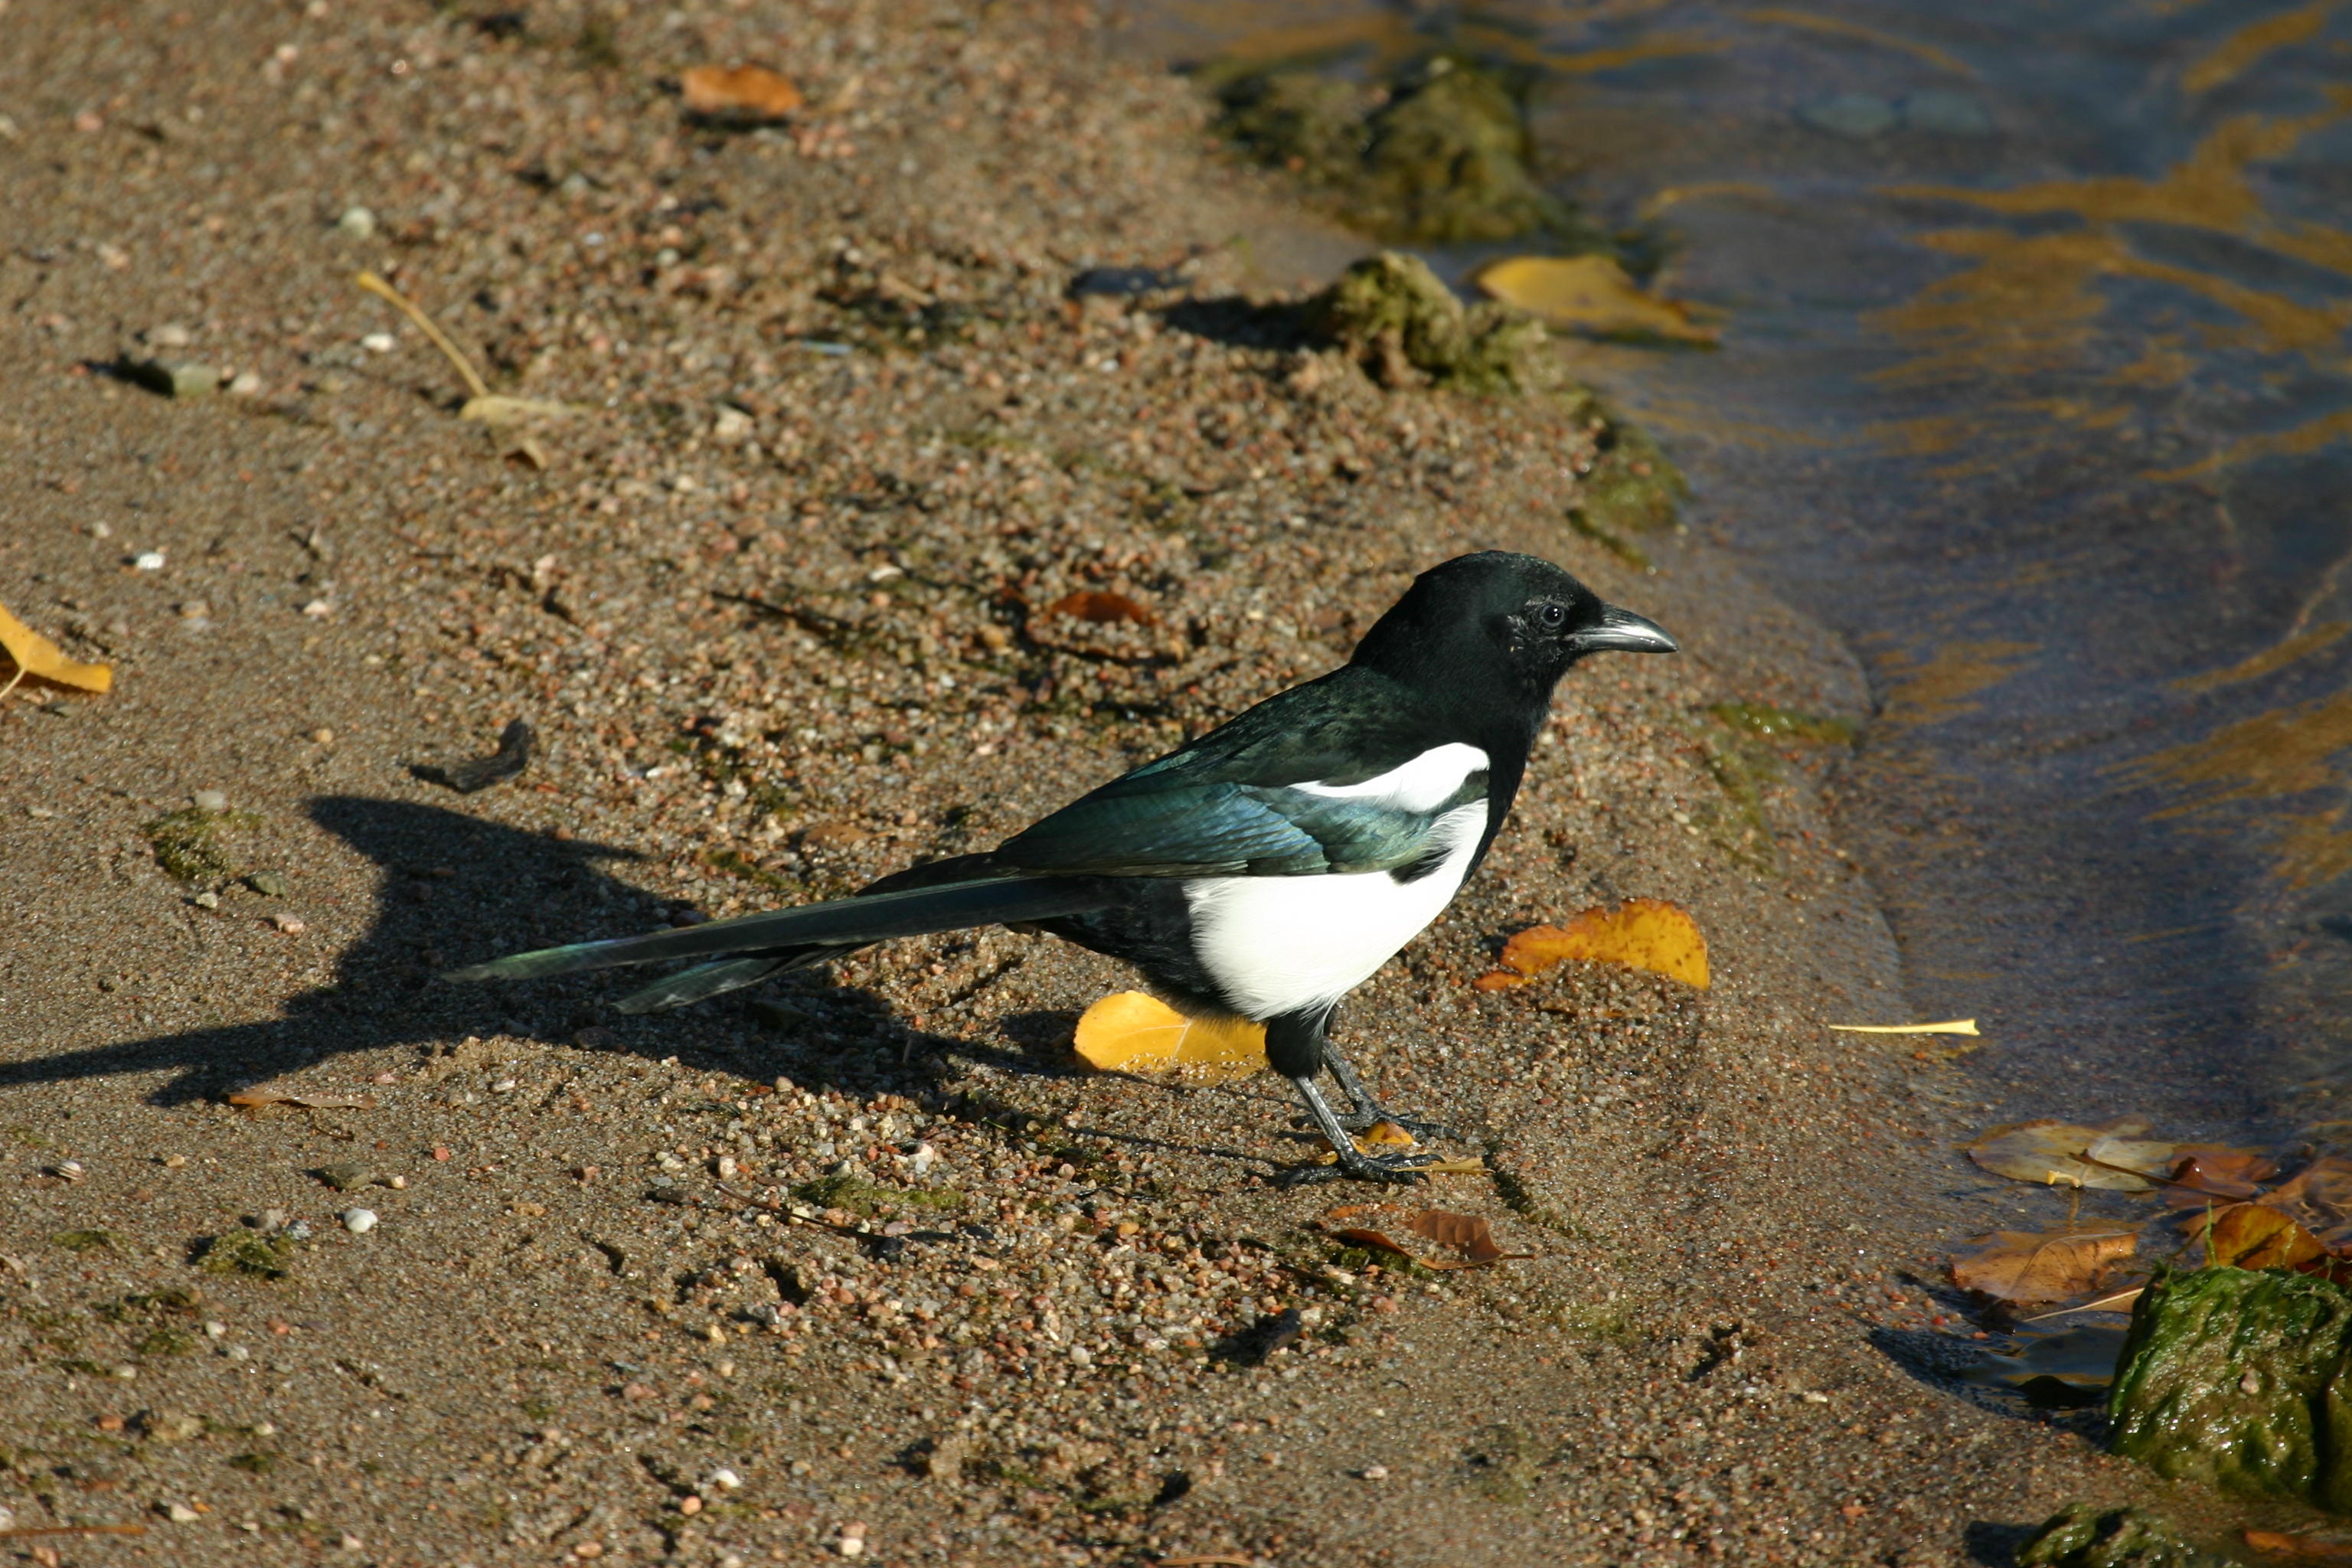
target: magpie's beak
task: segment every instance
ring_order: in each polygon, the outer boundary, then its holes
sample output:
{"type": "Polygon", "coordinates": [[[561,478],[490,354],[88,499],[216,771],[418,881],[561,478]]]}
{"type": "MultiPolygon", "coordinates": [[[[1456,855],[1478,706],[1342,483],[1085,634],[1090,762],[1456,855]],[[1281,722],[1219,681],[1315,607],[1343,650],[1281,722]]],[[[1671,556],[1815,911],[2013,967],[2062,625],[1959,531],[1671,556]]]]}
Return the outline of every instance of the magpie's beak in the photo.
{"type": "Polygon", "coordinates": [[[1615,606],[1604,606],[1598,623],[1572,634],[1568,640],[1570,647],[1578,654],[1605,650],[1661,653],[1679,652],[1679,644],[1661,627],[1645,617],[1615,606]]]}

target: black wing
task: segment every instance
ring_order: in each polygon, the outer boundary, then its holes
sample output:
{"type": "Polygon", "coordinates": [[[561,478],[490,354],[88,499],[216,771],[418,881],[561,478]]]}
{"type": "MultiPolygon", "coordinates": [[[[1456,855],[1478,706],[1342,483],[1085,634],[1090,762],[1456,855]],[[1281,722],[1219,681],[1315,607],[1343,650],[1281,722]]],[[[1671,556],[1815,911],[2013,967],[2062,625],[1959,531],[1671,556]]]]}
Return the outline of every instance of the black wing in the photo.
{"type": "Polygon", "coordinates": [[[1046,817],[1002,845],[992,858],[1010,871],[1114,876],[1297,875],[1392,869],[1415,861],[1433,826],[1446,811],[1485,795],[1486,775],[1474,773],[1454,797],[1420,812],[1376,801],[1318,795],[1288,787],[1304,783],[1349,784],[1383,774],[1427,751],[1445,728],[1416,694],[1374,671],[1351,666],[1264,701],[1175,753],[1144,765],[1046,817]]]}

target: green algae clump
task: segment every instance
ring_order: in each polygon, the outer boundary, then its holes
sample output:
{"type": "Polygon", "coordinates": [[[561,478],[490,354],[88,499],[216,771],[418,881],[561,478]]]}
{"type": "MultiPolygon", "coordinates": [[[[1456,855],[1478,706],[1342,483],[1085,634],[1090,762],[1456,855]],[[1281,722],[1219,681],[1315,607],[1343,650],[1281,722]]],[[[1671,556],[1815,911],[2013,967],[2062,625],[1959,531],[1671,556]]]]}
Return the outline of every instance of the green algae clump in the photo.
{"type": "Polygon", "coordinates": [[[205,1247],[196,1266],[206,1272],[280,1279],[289,1277],[297,1245],[293,1238],[281,1233],[268,1235],[247,1230],[230,1232],[211,1239],[205,1247]]]}
{"type": "Polygon", "coordinates": [[[2145,1510],[2127,1508],[2103,1511],[2090,1504],[2077,1502],[2054,1514],[2016,1554],[2021,1568],[2228,1568],[2227,1560],[2201,1550],[2179,1538],[2167,1520],[2145,1510]]]}
{"type": "Polygon", "coordinates": [[[1580,220],[1574,208],[1544,190],[1529,167],[1530,142],[1517,95],[1500,75],[1463,58],[1438,54],[1417,64],[1383,87],[1351,84],[1304,68],[1277,68],[1229,75],[1217,89],[1220,132],[1259,162],[1297,174],[1349,226],[1388,241],[1432,244],[1500,241],[1539,231],[1567,237],[1583,248],[1605,248],[1608,238],[1580,220]]]}
{"type": "Polygon", "coordinates": [[[143,830],[163,871],[180,880],[191,883],[227,878],[236,869],[219,841],[223,815],[189,805],[148,823],[143,830]]]}
{"type": "Polygon", "coordinates": [[[2166,1475],[2252,1492],[2294,1497],[2335,1512],[2352,1511],[2352,1290],[2317,1278],[2284,1271],[2218,1267],[2157,1279],[2136,1304],[2109,1398],[2112,1449],[2166,1475]]]}
{"type": "Polygon", "coordinates": [[[1541,324],[1505,307],[1487,304],[1466,306],[1418,257],[1386,251],[1351,265],[1330,288],[1306,303],[1307,330],[1355,355],[1381,384],[1394,388],[1426,382],[1470,392],[1526,391],[1540,386],[1551,370],[1548,333],[1541,324]]]}

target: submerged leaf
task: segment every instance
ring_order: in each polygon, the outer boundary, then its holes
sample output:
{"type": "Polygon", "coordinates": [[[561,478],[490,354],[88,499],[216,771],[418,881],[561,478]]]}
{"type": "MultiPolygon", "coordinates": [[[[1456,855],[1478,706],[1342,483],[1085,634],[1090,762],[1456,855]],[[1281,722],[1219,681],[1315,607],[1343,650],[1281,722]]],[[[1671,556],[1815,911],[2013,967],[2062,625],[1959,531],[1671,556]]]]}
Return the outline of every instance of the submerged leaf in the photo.
{"type": "Polygon", "coordinates": [[[1598,336],[1663,339],[1678,342],[1711,345],[1719,341],[1717,330],[1694,321],[1686,305],[1644,292],[1612,258],[1596,253],[1573,257],[1517,257],[1492,263],[1476,275],[1477,286],[1492,299],[1528,310],[1549,323],[1598,336]]]}
{"type": "Polygon", "coordinates": [[[2095,1403],[2114,1379],[2117,1359],[2126,1337],[2126,1329],[2104,1324],[2082,1324],[2053,1331],[2024,1334],[2017,1353],[1992,1353],[1960,1374],[1969,1382],[2013,1390],[2035,1405],[2046,1407],[2077,1406],[2095,1403]]]}
{"type": "Polygon", "coordinates": [[[1711,984],[1706,939],[1690,914],[1674,903],[1650,899],[1633,899],[1614,909],[1598,907],[1581,911],[1563,926],[1540,925],[1523,931],[1509,938],[1500,958],[1506,968],[1481,977],[1474,983],[1479,989],[1495,990],[1525,984],[1529,977],[1570,959],[1603,962],[1663,974],[1704,990],[1711,984]]]}
{"type": "Polygon", "coordinates": [[[1140,1073],[1176,1072],[1196,1081],[1215,1082],[1249,1076],[1266,1068],[1264,1027],[1240,1020],[1203,1020],[1188,1018],[1146,994],[1129,992],[1107,995],[1089,1006],[1077,1024],[1074,1046],[1079,1057],[1097,1070],[1140,1073]]]}
{"type": "Polygon", "coordinates": [[[2301,1269],[2327,1258],[2327,1249],[2290,1215],[2264,1204],[2241,1203],[2220,1211],[2203,1231],[2209,1267],[2231,1267],[2245,1269],[2285,1268],[2301,1269]]]}
{"type": "Polygon", "coordinates": [[[1966,1148],[1969,1158],[1982,1169],[2017,1180],[2053,1184],[2134,1192],[2151,1190],[2158,1183],[2137,1172],[2100,1163],[2085,1157],[2090,1146],[2104,1139],[2149,1131],[2145,1119],[2125,1118],[2100,1127],[2084,1127],[2046,1119],[2000,1126],[1988,1131],[1966,1148]]]}
{"type": "Polygon", "coordinates": [[[1972,1256],[1953,1260],[1950,1272],[1955,1284],[1997,1301],[2021,1305],[2052,1304],[2104,1289],[2118,1265],[2135,1256],[2137,1237],[2128,1229],[2085,1232],[2026,1233],[2003,1230],[1978,1239],[1980,1249],[1972,1256]]]}
{"type": "Polygon", "coordinates": [[[84,664],[67,658],[55,645],[0,606],[0,647],[15,668],[3,671],[9,679],[0,680],[0,686],[10,686],[25,677],[99,694],[111,690],[112,672],[110,666],[84,664]]]}

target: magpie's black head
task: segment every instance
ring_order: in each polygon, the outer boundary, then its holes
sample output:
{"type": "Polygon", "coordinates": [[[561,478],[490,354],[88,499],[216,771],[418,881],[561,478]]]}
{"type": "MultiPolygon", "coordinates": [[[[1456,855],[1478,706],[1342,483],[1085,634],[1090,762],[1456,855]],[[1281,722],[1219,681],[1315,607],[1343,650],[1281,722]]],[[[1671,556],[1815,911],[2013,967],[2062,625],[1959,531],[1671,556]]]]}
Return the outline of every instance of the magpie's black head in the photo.
{"type": "Polygon", "coordinates": [[[1504,709],[1536,719],[1560,676],[1580,658],[1597,651],[1674,652],[1678,645],[1662,628],[1642,616],[1606,604],[1564,569],[1533,555],[1489,551],[1456,557],[1421,574],[1401,600],[1362,637],[1351,658],[1455,706],[1504,709]]]}

